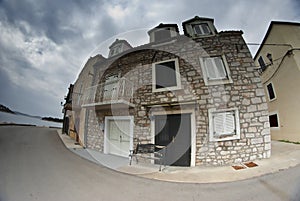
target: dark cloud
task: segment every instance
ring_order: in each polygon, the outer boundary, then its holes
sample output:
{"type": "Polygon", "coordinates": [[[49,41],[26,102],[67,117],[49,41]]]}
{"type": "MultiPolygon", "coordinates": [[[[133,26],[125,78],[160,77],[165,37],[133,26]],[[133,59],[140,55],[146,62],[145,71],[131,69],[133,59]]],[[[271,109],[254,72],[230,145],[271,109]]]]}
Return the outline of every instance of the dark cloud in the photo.
{"type": "Polygon", "coordinates": [[[249,1],[221,0],[217,1],[211,0],[192,0],[187,2],[179,0],[168,1],[152,0],[151,2],[135,0],[128,1],[118,0],[95,0],[91,1],[81,0],[21,0],[0,0],[0,103],[6,104],[14,109],[43,116],[49,115],[60,116],[61,112],[60,102],[66,93],[70,83],[74,82],[86,59],[101,52],[107,52],[108,45],[104,46],[99,45],[105,41],[114,41],[117,34],[141,28],[145,34],[138,34],[134,31],[124,35],[124,39],[129,39],[129,44],[140,45],[140,41],[148,41],[147,30],[161,23],[177,23],[182,31],[181,22],[197,15],[214,18],[218,30],[236,29],[243,30],[246,41],[251,42],[260,42],[271,20],[300,21],[299,13],[300,3],[296,0],[267,0],[263,2],[258,0],[249,1]],[[104,49],[95,49],[99,46],[104,49]]]}

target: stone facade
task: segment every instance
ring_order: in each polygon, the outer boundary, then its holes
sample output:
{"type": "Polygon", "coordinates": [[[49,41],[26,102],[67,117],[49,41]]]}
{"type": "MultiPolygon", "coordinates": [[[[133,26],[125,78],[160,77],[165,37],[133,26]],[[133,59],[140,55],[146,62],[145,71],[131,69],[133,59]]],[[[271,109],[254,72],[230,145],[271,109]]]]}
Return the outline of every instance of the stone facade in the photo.
{"type": "MultiPolygon", "coordinates": [[[[128,50],[117,56],[95,64],[95,77],[93,85],[97,86],[103,84],[108,76],[115,74],[132,83],[133,96],[128,100],[133,106],[128,106],[124,108],[116,108],[113,103],[107,108],[100,108],[96,106],[88,108],[89,112],[87,119],[87,147],[104,152],[104,129],[99,126],[104,124],[105,116],[134,116],[134,128],[133,137],[145,142],[154,142],[152,115],[163,112],[172,114],[183,113],[192,113],[192,119],[192,151],[194,165],[221,165],[237,163],[271,157],[271,143],[269,127],[268,110],[264,90],[258,73],[253,62],[251,55],[240,31],[225,31],[209,37],[192,38],[180,35],[172,38],[168,41],[163,43],[151,43],[128,50]],[[239,135],[238,139],[210,141],[210,122],[209,113],[210,109],[219,110],[229,110],[234,109],[238,111],[238,120],[239,135]],[[153,63],[174,60],[178,61],[180,80],[180,89],[153,92],[153,63]],[[214,85],[205,85],[200,59],[208,56],[222,55],[226,60],[229,69],[232,82],[214,85]]],[[[95,103],[101,102],[100,97],[95,94],[95,103]]]]}

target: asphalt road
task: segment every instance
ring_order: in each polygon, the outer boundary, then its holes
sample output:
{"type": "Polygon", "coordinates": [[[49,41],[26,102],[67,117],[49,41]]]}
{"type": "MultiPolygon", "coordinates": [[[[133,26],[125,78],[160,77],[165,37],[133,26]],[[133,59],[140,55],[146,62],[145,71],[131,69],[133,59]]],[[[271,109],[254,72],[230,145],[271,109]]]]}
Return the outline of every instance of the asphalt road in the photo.
{"type": "Polygon", "coordinates": [[[64,147],[55,130],[45,128],[0,126],[0,201],[30,201],[35,200],[48,201],[95,201],[117,201],[121,200],[136,201],[165,201],[169,200],[176,201],[201,201],[205,200],[214,201],[214,200],[231,201],[241,200],[246,201],[251,200],[260,201],[280,201],[291,200],[300,201],[300,168],[299,166],[274,174],[239,182],[212,184],[192,184],[172,183],[145,179],[116,172],[95,164],[76,155],[64,147]]]}

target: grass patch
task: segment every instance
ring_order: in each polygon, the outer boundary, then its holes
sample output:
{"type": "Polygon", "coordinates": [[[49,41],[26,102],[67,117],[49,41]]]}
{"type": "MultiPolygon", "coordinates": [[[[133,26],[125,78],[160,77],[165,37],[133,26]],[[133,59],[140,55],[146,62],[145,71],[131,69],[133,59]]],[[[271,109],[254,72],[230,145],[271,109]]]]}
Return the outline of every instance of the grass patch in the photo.
{"type": "Polygon", "coordinates": [[[300,142],[295,142],[287,140],[277,140],[280,142],[290,143],[295,144],[300,144],[300,142]]]}

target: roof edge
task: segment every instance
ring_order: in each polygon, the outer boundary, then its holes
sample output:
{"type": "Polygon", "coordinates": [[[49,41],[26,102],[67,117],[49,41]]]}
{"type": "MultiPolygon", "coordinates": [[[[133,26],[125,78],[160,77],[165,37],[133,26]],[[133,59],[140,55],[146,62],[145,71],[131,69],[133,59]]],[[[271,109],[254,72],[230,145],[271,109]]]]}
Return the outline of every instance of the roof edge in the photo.
{"type": "Polygon", "coordinates": [[[274,25],[291,25],[300,26],[300,23],[296,22],[292,22],[280,21],[271,21],[271,22],[263,39],[262,42],[261,42],[259,47],[255,54],[254,58],[252,59],[256,60],[257,57],[266,41],[274,25]]]}

